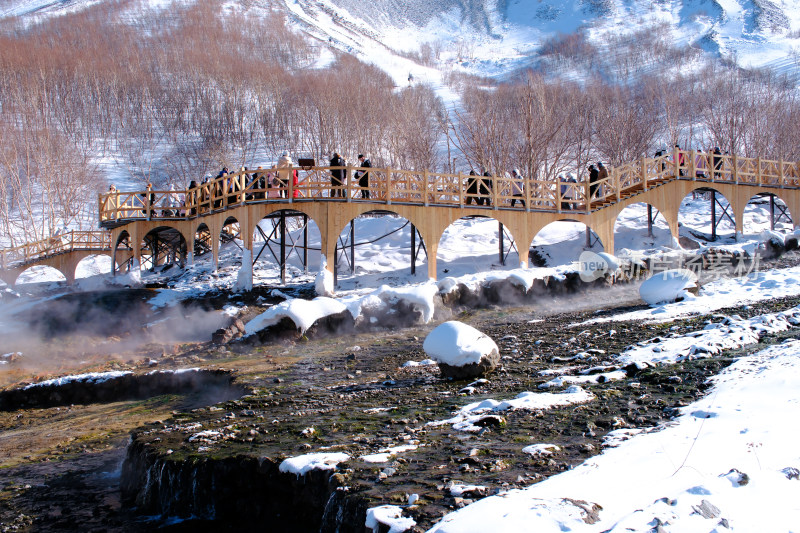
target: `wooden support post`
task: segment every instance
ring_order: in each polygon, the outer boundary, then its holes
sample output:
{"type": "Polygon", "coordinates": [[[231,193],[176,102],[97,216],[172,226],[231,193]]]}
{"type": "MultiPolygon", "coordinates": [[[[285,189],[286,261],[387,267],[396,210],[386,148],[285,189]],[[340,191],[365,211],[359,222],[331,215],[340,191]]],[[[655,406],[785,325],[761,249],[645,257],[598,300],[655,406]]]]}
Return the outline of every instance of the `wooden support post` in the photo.
{"type": "Polygon", "coordinates": [[[303,221],[303,259],[304,273],[308,273],[308,215],[302,215],[303,221]]]}
{"type": "Polygon", "coordinates": [[[680,166],[679,164],[680,150],[677,146],[673,148],[673,161],[674,179],[678,179],[680,175],[680,166]]]}
{"type": "Polygon", "coordinates": [[[497,176],[495,177],[490,177],[492,185],[491,189],[493,210],[498,210],[498,196],[499,196],[498,192],[500,188],[498,181],[501,177],[497,176]]]}
{"type": "Polygon", "coordinates": [[[643,185],[643,191],[648,191],[648,180],[647,167],[646,158],[643,156],[641,159],[641,177],[643,185]]]}
{"type": "Polygon", "coordinates": [[[504,227],[502,222],[498,222],[499,226],[498,233],[499,231],[499,254],[500,264],[505,267],[504,244],[504,227]]]}
{"type": "Polygon", "coordinates": [[[613,178],[613,182],[616,193],[616,198],[617,202],[621,201],[621,187],[619,175],[620,173],[618,167],[611,167],[611,173],[613,178]]]}
{"type": "Polygon", "coordinates": [[[294,195],[294,173],[295,171],[293,167],[290,167],[289,172],[287,179],[288,184],[287,195],[288,203],[293,203],[294,195]]]}
{"type": "Polygon", "coordinates": [[[423,203],[426,207],[429,206],[429,175],[428,170],[424,170],[423,175],[423,203]]]}
{"type": "Polygon", "coordinates": [[[355,230],[354,223],[355,219],[350,220],[350,256],[351,274],[355,274],[355,256],[354,252],[355,246],[355,230]]]}
{"type": "Polygon", "coordinates": [[[762,180],[761,159],[759,156],[756,160],[757,168],[757,183],[760,187],[761,186],[763,185],[762,180]]]}
{"type": "Polygon", "coordinates": [[[785,177],[784,166],[784,162],[781,158],[780,162],[779,177],[780,183],[780,187],[783,188],[785,187],[785,177]]]}
{"type": "Polygon", "coordinates": [[[346,202],[350,203],[352,201],[353,175],[353,168],[351,164],[348,164],[345,173],[347,177],[345,185],[346,202]]]}
{"type": "Polygon", "coordinates": [[[712,235],[712,241],[716,241],[717,235],[716,205],[716,191],[712,189],[710,196],[711,198],[711,213],[712,235]]]}
{"type": "Polygon", "coordinates": [[[690,176],[693,181],[696,181],[697,169],[696,165],[697,157],[697,153],[695,150],[691,150],[689,155],[690,159],[690,176]]]}
{"type": "Polygon", "coordinates": [[[648,231],[648,235],[649,237],[653,237],[653,209],[652,205],[648,204],[647,205],[648,231]]]}
{"type": "Polygon", "coordinates": [[[391,197],[391,169],[387,167],[386,172],[386,203],[390,206],[392,202],[391,197]]]}
{"type": "Polygon", "coordinates": [[[286,283],[286,249],[285,245],[286,235],[285,212],[281,210],[279,223],[280,227],[279,229],[281,237],[280,244],[280,261],[281,283],[284,284],[286,283]]]}
{"type": "Polygon", "coordinates": [[[737,158],[735,154],[733,154],[731,159],[732,165],[732,172],[734,180],[734,183],[738,184],[739,182],[738,169],[738,163],[737,158]]]}
{"type": "Polygon", "coordinates": [[[523,188],[525,196],[525,204],[526,212],[531,212],[531,182],[530,177],[522,176],[523,182],[523,188]]]}
{"type": "Polygon", "coordinates": [[[416,274],[416,232],[417,234],[416,228],[412,222],[411,227],[411,274],[412,276],[416,274]]]}
{"type": "Polygon", "coordinates": [[[769,229],[775,232],[775,195],[770,193],[769,198],[769,229]]]}
{"type": "Polygon", "coordinates": [[[459,203],[459,207],[464,209],[464,206],[465,184],[463,179],[463,175],[460,171],[458,174],[458,181],[459,203]]]}

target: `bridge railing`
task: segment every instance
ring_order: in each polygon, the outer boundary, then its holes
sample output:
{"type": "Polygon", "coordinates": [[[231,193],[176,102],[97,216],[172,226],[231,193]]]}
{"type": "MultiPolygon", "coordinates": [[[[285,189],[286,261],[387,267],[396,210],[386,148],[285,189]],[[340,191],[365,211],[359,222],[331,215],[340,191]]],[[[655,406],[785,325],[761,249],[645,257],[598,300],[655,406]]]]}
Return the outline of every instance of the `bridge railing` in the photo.
{"type": "Polygon", "coordinates": [[[482,207],[524,210],[592,210],[620,200],[622,196],[644,190],[670,179],[681,179],[780,187],[800,187],[800,173],[797,163],[675,149],[670,153],[609,168],[608,178],[589,185],[585,174],[577,184],[565,184],[555,180],[525,179],[521,194],[514,178],[507,174],[491,177],[386,168],[332,167],[298,167],[239,171],[200,183],[183,191],[159,191],[113,192],[99,195],[99,213],[101,225],[152,218],[183,219],[250,203],[277,202],[288,203],[319,200],[453,206],[476,205],[479,198],[482,207]],[[361,188],[355,172],[368,172],[368,185],[361,188]],[[346,175],[340,183],[332,179],[332,171],[346,175]],[[471,180],[478,180],[477,192],[469,188],[471,180]]]}
{"type": "Polygon", "coordinates": [[[72,251],[95,251],[102,252],[111,250],[111,234],[107,231],[71,231],[15,247],[7,248],[0,250],[0,270],[26,264],[48,257],[72,251]]]}

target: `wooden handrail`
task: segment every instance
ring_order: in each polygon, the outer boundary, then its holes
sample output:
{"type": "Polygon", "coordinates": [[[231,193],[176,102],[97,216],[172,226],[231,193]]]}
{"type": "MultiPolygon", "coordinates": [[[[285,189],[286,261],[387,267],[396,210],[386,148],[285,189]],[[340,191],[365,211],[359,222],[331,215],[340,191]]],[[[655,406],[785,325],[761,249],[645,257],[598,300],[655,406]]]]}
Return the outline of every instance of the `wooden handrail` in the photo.
{"type": "MultiPolygon", "coordinates": [[[[466,206],[468,177],[461,173],[440,173],[427,170],[413,171],[390,168],[373,168],[320,166],[316,167],[291,167],[280,169],[290,177],[274,186],[273,177],[279,169],[267,169],[240,171],[216,178],[185,191],[138,191],[101,194],[98,200],[100,223],[107,224],[150,218],[187,219],[235,206],[265,202],[327,201],[334,191],[342,190],[347,202],[365,201],[370,203],[457,206],[466,206]],[[339,186],[331,186],[331,170],[346,170],[349,178],[339,186]],[[362,188],[355,183],[354,171],[368,171],[370,177],[368,187],[362,188]],[[369,199],[361,198],[361,190],[369,190],[369,199]],[[292,175],[298,171],[298,185],[294,185],[292,175]]],[[[696,180],[699,168],[696,159],[702,156],[707,181],[727,183],[736,182],[759,186],[778,185],[796,188],[800,183],[786,176],[786,168],[795,169],[797,164],[727,155],[701,154],[676,148],[671,153],[653,158],[645,157],[634,163],[620,165],[609,170],[609,178],[597,184],[590,199],[586,175],[579,183],[587,183],[586,192],[572,196],[584,196],[583,204],[588,210],[622,200],[626,193],[645,190],[671,179],[696,180]],[[719,169],[714,168],[715,159],[721,163],[719,169]]],[[[500,172],[492,178],[494,187],[482,193],[493,209],[503,209],[559,211],[560,205],[557,180],[525,179],[524,207],[520,201],[511,207],[513,196],[509,180],[500,172]]]]}
{"type": "Polygon", "coordinates": [[[71,251],[90,251],[105,252],[111,250],[111,235],[109,231],[70,231],[47,238],[10,248],[0,249],[0,268],[9,268],[71,251]]]}

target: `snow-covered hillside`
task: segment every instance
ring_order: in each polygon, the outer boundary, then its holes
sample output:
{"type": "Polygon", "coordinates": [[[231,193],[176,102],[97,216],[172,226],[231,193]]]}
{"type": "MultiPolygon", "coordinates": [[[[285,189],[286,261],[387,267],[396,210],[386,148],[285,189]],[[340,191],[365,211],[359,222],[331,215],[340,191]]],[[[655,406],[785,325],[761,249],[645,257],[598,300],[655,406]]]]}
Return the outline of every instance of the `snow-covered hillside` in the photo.
{"type": "MultiPolygon", "coordinates": [[[[481,76],[504,77],[526,67],[552,68],[536,61],[543,44],[559,36],[581,33],[598,51],[614,53],[615,39],[647,29],[675,47],[692,46],[710,56],[730,60],[744,67],[767,67],[783,72],[797,71],[797,51],[800,47],[800,3],[796,0],[664,0],[653,2],[641,0],[478,0],[409,1],[377,0],[366,2],[359,0],[231,0],[228,4],[231,11],[257,14],[266,10],[284,10],[291,21],[310,36],[339,50],[384,67],[392,73],[403,72],[402,82],[411,73],[419,80],[436,82],[437,77],[427,70],[456,69],[481,76]]],[[[95,5],[103,0],[9,0],[0,3],[0,20],[30,22],[95,5]]],[[[141,8],[168,8],[173,3],[185,4],[185,0],[142,0],[141,8]]],[[[122,2],[119,9],[131,9],[130,4],[122,2]]]]}

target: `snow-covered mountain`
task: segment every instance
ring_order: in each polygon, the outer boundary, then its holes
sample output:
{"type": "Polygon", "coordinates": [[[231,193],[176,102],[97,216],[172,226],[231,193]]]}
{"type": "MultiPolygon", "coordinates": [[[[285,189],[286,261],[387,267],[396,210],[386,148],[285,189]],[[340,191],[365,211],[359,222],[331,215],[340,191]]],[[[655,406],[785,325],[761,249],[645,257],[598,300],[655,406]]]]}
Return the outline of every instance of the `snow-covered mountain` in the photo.
{"type": "MultiPolygon", "coordinates": [[[[552,68],[539,62],[542,45],[566,35],[580,35],[599,56],[613,50],[621,37],[643,31],[677,47],[694,47],[709,56],[730,60],[744,67],[767,67],[783,72],[796,72],[800,47],[800,0],[564,0],[443,0],[435,2],[423,0],[232,0],[228,4],[231,10],[257,13],[266,10],[285,10],[290,21],[310,36],[344,52],[354,54],[367,61],[386,66],[388,71],[416,71],[426,80],[425,68],[457,69],[468,73],[494,77],[510,76],[518,69],[530,67],[552,68]]],[[[104,0],[2,0],[0,4],[0,21],[12,19],[31,21],[93,6],[104,0]]],[[[142,0],[141,7],[169,9],[170,4],[186,0],[142,0]]],[[[130,10],[131,2],[119,2],[120,9],[130,10]]]]}

